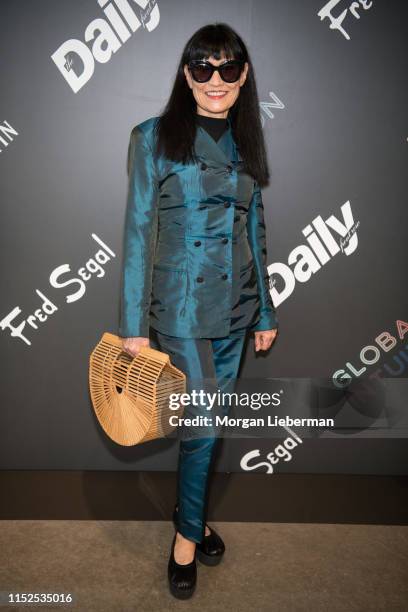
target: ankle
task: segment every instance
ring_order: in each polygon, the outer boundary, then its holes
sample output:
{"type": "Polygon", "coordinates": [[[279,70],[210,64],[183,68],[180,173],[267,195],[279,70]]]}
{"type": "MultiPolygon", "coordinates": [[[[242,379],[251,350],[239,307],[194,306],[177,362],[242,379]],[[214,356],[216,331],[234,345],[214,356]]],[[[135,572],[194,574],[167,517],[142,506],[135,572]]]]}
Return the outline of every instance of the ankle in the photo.
{"type": "Polygon", "coordinates": [[[194,541],[189,540],[183,536],[180,532],[177,532],[174,547],[174,558],[176,562],[180,565],[190,564],[195,558],[196,544],[194,541]]]}
{"type": "Polygon", "coordinates": [[[196,544],[196,542],[189,539],[185,537],[178,531],[176,533],[176,544],[179,542],[186,545],[190,545],[192,547],[190,548],[195,548],[196,544]]]}

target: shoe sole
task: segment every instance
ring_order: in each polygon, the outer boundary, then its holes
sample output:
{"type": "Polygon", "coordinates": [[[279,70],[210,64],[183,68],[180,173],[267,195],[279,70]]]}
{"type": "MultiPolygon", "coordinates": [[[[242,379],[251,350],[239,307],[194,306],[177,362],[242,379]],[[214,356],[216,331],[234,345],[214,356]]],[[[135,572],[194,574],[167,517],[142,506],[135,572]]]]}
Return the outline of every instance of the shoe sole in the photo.
{"type": "Polygon", "coordinates": [[[169,588],[172,595],[178,599],[184,599],[182,600],[188,599],[194,594],[195,590],[195,586],[191,589],[187,590],[187,589],[180,590],[175,587],[170,583],[169,584],[169,588]]]}
{"type": "Polygon", "coordinates": [[[219,564],[221,562],[223,555],[219,556],[213,556],[207,555],[198,549],[197,550],[196,555],[198,560],[205,565],[210,566],[215,566],[219,564]]]}
{"type": "MultiPolygon", "coordinates": [[[[220,556],[211,556],[207,555],[201,551],[197,548],[196,554],[199,561],[203,564],[209,566],[214,566],[218,565],[221,561],[224,553],[220,556]]],[[[175,529],[177,530],[177,525],[172,521],[175,529]]]]}

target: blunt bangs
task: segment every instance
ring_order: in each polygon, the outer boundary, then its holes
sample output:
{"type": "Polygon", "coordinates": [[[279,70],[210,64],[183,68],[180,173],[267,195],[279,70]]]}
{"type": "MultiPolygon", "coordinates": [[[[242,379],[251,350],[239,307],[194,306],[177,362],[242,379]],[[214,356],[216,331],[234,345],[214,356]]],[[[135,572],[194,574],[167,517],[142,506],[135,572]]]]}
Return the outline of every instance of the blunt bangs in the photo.
{"type": "Polygon", "coordinates": [[[189,47],[186,51],[186,63],[192,60],[208,59],[212,57],[217,60],[224,58],[227,60],[235,59],[247,61],[247,59],[244,51],[240,46],[237,40],[230,36],[223,28],[217,28],[216,25],[211,27],[203,28],[197,32],[196,36],[191,39],[189,47]]]}

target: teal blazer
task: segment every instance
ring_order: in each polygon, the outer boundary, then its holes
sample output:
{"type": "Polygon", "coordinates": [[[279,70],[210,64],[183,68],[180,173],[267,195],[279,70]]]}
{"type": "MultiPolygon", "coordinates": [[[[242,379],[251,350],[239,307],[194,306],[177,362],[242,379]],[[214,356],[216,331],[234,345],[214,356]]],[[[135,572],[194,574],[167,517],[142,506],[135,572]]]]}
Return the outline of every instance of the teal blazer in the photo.
{"type": "Polygon", "coordinates": [[[201,126],[197,125],[195,151],[198,162],[182,164],[154,154],[153,128],[158,117],[152,117],[133,127],[130,137],[128,155],[128,191],[124,233],[119,337],[149,337],[149,326],[168,335],[189,338],[229,336],[231,328],[231,313],[234,292],[242,288],[245,304],[254,298],[257,305],[256,320],[247,326],[254,331],[278,328],[277,316],[270,293],[263,203],[260,189],[256,181],[243,170],[243,162],[233,137],[229,117],[227,129],[217,142],[201,126]]]}

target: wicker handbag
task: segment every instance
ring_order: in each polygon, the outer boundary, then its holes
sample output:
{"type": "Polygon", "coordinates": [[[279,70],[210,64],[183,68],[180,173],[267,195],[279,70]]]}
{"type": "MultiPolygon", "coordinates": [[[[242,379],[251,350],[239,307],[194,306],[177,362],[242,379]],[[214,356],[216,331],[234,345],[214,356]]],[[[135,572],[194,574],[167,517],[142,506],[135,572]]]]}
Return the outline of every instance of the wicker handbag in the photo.
{"type": "Polygon", "coordinates": [[[173,393],[184,393],[186,389],[186,375],[170,363],[170,355],[149,347],[142,347],[137,356],[133,357],[123,350],[121,338],[106,331],[90,355],[89,372],[89,385],[92,404],[97,418],[105,433],[115,442],[125,447],[164,437],[171,433],[177,427],[169,422],[169,416],[182,416],[184,411],[183,405],[174,410],[169,408],[169,396],[173,393]]]}

